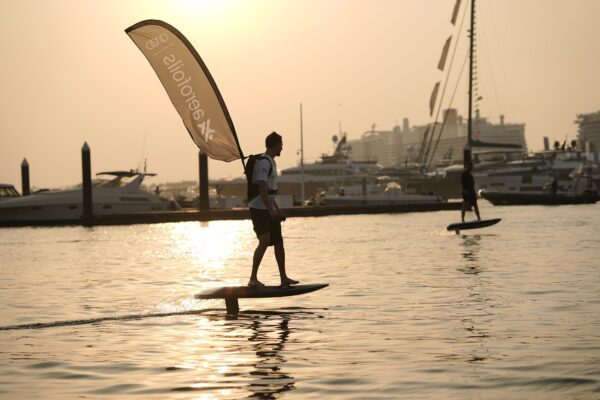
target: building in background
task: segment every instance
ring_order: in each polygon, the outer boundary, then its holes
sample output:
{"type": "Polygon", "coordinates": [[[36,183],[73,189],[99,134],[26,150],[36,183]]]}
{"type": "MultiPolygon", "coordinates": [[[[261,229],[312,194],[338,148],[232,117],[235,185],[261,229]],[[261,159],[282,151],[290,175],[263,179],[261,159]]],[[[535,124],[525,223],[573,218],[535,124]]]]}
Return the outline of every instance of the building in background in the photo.
{"type": "MultiPolygon", "coordinates": [[[[375,130],[375,125],[371,130],[366,132],[358,139],[347,141],[351,147],[351,158],[357,160],[374,160],[385,167],[399,164],[414,163],[425,163],[433,165],[445,165],[462,162],[463,147],[466,143],[468,127],[467,122],[462,116],[458,115],[456,109],[448,109],[444,111],[446,120],[440,136],[441,123],[436,124],[433,134],[428,133],[434,129],[432,124],[411,127],[407,118],[403,120],[402,126],[395,126],[391,131],[381,131],[375,130]]],[[[491,122],[486,118],[481,118],[477,112],[474,122],[473,138],[486,142],[513,144],[520,144],[522,152],[527,153],[527,146],[525,136],[525,124],[506,124],[502,114],[498,125],[491,122]]],[[[481,149],[474,149],[475,154],[481,149]]],[[[503,148],[496,148],[498,152],[503,148]]]]}
{"type": "Polygon", "coordinates": [[[371,160],[383,165],[391,165],[397,163],[398,158],[403,151],[402,146],[402,127],[396,126],[390,131],[381,131],[375,130],[375,125],[373,125],[371,130],[363,133],[360,139],[348,141],[351,149],[350,156],[352,160],[371,160]]]}
{"type": "Polygon", "coordinates": [[[595,153],[600,150],[600,110],[599,112],[584,114],[578,114],[575,123],[579,124],[578,131],[578,138],[581,148],[587,151],[586,142],[588,142],[590,147],[588,151],[595,153]]]}

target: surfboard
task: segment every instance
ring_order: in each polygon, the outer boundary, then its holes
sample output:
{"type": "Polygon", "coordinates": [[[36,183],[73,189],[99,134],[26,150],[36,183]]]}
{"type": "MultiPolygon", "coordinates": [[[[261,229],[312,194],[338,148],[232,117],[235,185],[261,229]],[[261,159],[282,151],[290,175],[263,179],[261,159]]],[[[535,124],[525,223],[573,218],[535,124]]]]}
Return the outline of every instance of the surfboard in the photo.
{"type": "Polygon", "coordinates": [[[447,226],[447,231],[454,231],[458,233],[460,230],[475,229],[486,227],[497,224],[502,219],[498,218],[496,219],[490,219],[478,221],[478,220],[466,222],[454,223],[447,226]]]}
{"type": "Polygon", "coordinates": [[[231,316],[236,316],[239,312],[239,307],[238,298],[257,298],[284,297],[304,294],[316,291],[329,286],[329,284],[324,284],[312,284],[294,285],[284,288],[277,286],[239,286],[219,287],[206,290],[194,296],[197,299],[224,299],[226,304],[227,314],[231,316]]]}
{"type": "Polygon", "coordinates": [[[309,293],[326,287],[330,284],[304,284],[302,285],[292,285],[286,288],[282,288],[279,286],[255,286],[251,287],[247,286],[238,286],[220,287],[207,290],[195,295],[196,299],[241,298],[255,298],[278,297],[282,297],[298,295],[309,293]]]}

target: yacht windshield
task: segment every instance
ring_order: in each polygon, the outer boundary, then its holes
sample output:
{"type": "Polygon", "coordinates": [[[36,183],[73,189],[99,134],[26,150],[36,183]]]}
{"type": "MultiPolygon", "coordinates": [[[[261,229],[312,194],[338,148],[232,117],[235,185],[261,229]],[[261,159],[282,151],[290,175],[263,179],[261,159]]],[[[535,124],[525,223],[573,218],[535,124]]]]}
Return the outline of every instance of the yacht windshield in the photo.
{"type": "Polygon", "coordinates": [[[122,178],[124,177],[118,176],[113,179],[97,179],[93,181],[93,187],[100,188],[115,188],[122,187],[126,184],[122,181],[122,178]]]}
{"type": "Polygon", "coordinates": [[[0,197],[15,197],[19,196],[19,194],[14,187],[1,187],[0,190],[0,197]]]}

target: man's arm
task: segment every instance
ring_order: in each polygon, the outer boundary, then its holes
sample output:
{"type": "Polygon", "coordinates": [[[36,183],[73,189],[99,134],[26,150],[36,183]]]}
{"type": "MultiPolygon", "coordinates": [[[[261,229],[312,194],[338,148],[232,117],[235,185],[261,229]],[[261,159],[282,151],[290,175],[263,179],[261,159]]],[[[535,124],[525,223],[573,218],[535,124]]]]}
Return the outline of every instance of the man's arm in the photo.
{"type": "Polygon", "coordinates": [[[272,202],[269,196],[268,191],[268,186],[266,181],[259,180],[257,182],[260,196],[267,208],[268,212],[271,217],[278,217],[278,210],[276,206],[275,202],[272,202]]]}
{"type": "Polygon", "coordinates": [[[285,222],[286,218],[283,212],[279,207],[276,201],[273,201],[273,203],[278,213],[279,213],[283,222],[284,220],[285,222]]]}
{"type": "Polygon", "coordinates": [[[464,171],[461,175],[461,182],[462,192],[465,193],[468,191],[468,186],[466,173],[464,171]]]}

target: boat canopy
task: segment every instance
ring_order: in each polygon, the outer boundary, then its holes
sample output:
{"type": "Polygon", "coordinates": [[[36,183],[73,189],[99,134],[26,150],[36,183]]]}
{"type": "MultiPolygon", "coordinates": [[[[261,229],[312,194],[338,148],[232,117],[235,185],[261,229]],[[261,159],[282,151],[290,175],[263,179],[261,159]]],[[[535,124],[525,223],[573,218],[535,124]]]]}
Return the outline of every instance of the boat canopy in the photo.
{"type": "Polygon", "coordinates": [[[143,173],[133,170],[129,170],[131,171],[112,171],[100,172],[96,174],[96,176],[101,175],[112,175],[114,176],[123,178],[124,177],[131,177],[139,175],[150,176],[156,176],[156,173],[143,173]]]}

